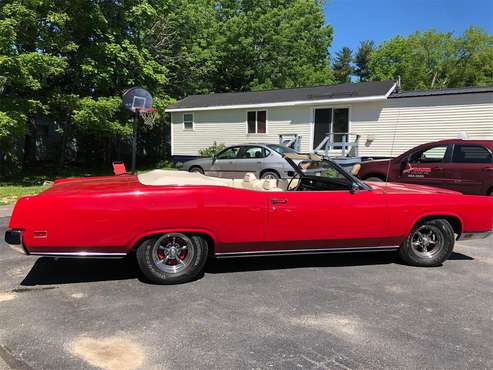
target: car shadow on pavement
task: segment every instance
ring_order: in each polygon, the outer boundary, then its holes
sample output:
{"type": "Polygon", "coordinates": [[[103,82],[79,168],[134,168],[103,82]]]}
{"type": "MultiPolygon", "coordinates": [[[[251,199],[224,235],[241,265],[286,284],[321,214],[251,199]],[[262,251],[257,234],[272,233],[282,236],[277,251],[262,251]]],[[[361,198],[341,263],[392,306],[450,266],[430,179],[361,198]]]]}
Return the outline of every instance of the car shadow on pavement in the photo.
{"type": "Polygon", "coordinates": [[[217,260],[211,259],[206,266],[206,273],[226,273],[240,271],[254,271],[301,268],[318,267],[345,267],[369,265],[382,265],[400,262],[396,253],[389,252],[387,253],[382,252],[380,253],[362,253],[340,254],[310,255],[288,256],[275,256],[261,257],[239,258],[223,259],[217,260]]]}
{"type": "Polygon", "coordinates": [[[449,257],[448,259],[451,260],[474,260],[474,258],[467,255],[465,255],[461,253],[457,252],[453,252],[449,257]]]}
{"type": "Polygon", "coordinates": [[[76,259],[62,258],[58,259],[42,257],[36,261],[26,277],[23,280],[20,285],[25,286],[65,284],[85,282],[90,282],[114,280],[120,280],[140,278],[140,273],[135,258],[129,257],[121,259],[76,259]]]}
{"type": "MultiPolygon", "coordinates": [[[[74,259],[62,258],[58,259],[43,257],[38,259],[20,285],[25,286],[50,285],[117,280],[137,279],[145,283],[151,283],[141,274],[134,256],[121,259],[74,259]]],[[[205,272],[215,274],[249,271],[275,270],[318,267],[344,267],[378,265],[395,264],[402,264],[396,253],[388,252],[375,253],[336,254],[318,255],[288,256],[254,257],[249,258],[211,259],[206,263],[205,272]]],[[[453,260],[473,260],[473,258],[455,251],[448,259],[453,260]]],[[[202,273],[197,279],[202,278],[202,273]]]]}
{"type": "MultiPolygon", "coordinates": [[[[396,252],[380,252],[378,253],[361,253],[339,254],[313,255],[287,256],[254,257],[248,258],[235,258],[218,260],[212,259],[206,264],[205,273],[227,273],[243,271],[254,271],[318,267],[345,267],[394,264],[404,265],[396,252]]],[[[449,258],[451,260],[473,260],[473,258],[457,252],[453,252],[449,258]]]]}

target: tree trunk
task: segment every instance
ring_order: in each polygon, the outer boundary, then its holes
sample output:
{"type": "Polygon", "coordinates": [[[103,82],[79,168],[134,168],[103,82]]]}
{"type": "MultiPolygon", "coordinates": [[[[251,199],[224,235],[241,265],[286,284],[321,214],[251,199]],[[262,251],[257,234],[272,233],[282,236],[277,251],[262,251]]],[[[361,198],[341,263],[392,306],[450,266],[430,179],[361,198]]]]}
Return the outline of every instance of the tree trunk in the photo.
{"type": "Polygon", "coordinates": [[[36,123],[34,117],[29,117],[27,123],[27,133],[24,139],[24,145],[23,166],[33,162],[35,159],[35,152],[36,134],[35,136],[36,130],[36,123]]]}
{"type": "Polygon", "coordinates": [[[68,126],[69,128],[68,122],[64,119],[63,126],[62,131],[63,131],[62,135],[62,139],[61,143],[59,156],[58,161],[58,168],[60,171],[63,167],[65,163],[66,150],[66,146],[68,138],[68,126]]]}

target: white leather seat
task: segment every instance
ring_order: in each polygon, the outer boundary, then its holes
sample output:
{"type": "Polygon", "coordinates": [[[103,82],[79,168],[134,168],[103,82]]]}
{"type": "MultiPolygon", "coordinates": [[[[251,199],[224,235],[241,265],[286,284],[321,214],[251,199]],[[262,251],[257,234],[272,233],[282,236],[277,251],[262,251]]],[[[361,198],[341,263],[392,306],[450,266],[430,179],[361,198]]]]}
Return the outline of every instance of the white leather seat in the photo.
{"type": "Polygon", "coordinates": [[[244,176],[242,183],[242,186],[247,189],[254,189],[256,184],[257,179],[254,173],[246,173],[244,176]]]}

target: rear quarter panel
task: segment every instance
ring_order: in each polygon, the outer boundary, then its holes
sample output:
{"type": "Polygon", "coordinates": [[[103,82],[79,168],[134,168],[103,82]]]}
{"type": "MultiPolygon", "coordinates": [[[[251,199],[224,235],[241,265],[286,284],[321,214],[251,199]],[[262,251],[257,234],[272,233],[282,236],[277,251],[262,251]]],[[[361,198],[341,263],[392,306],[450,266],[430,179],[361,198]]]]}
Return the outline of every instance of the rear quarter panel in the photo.
{"type": "Polygon", "coordinates": [[[37,196],[22,198],[16,206],[9,227],[24,229],[24,244],[30,252],[67,252],[72,251],[125,252],[130,251],[141,238],[154,233],[176,230],[206,233],[214,240],[218,248],[225,243],[230,244],[261,241],[265,239],[266,227],[266,193],[223,187],[205,186],[199,187],[143,186],[134,189],[112,193],[104,193],[37,196]],[[34,231],[47,231],[47,238],[35,238],[34,231]]]}

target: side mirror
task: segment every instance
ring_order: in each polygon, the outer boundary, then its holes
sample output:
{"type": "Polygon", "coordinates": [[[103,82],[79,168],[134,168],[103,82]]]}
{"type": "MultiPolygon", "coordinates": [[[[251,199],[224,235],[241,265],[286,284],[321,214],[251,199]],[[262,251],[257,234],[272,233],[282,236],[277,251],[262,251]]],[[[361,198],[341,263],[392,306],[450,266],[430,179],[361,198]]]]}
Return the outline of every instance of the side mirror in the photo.
{"type": "Polygon", "coordinates": [[[400,163],[400,170],[401,172],[407,167],[409,163],[407,158],[405,159],[403,159],[400,163]]]}
{"type": "Polygon", "coordinates": [[[352,182],[350,192],[352,194],[354,194],[360,191],[361,190],[359,184],[356,182],[352,182]]]}
{"type": "Polygon", "coordinates": [[[216,160],[216,155],[213,155],[211,159],[212,160],[212,164],[214,164],[216,160]]]}

